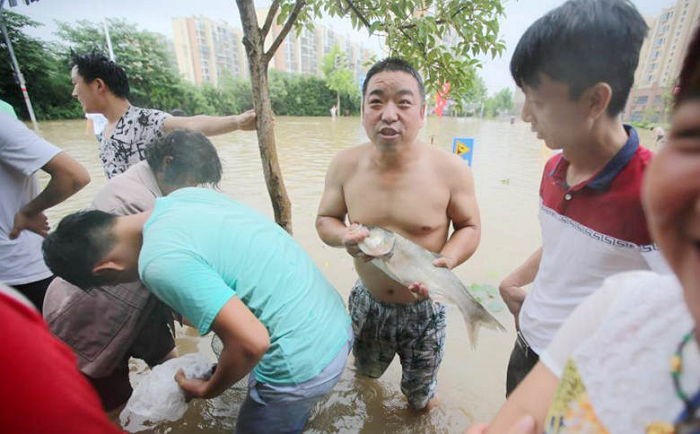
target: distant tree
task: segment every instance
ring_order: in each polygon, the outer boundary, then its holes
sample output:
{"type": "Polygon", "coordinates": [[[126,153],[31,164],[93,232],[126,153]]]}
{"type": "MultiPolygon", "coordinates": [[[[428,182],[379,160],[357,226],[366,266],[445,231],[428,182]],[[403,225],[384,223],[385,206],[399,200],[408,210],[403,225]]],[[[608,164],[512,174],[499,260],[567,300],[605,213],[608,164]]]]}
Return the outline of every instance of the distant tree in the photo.
{"type": "Polygon", "coordinates": [[[507,113],[512,113],[514,105],[513,98],[513,94],[511,89],[505,88],[496,93],[493,97],[488,98],[485,103],[484,114],[487,117],[494,117],[500,114],[507,113]]]}
{"type": "Polygon", "coordinates": [[[477,75],[472,82],[472,83],[465,92],[460,104],[457,104],[455,111],[458,115],[463,115],[465,114],[469,116],[478,114],[483,106],[487,98],[487,88],[483,78],[477,75]]]}
{"type": "Polygon", "coordinates": [[[659,108],[652,105],[648,105],[643,111],[642,118],[643,122],[650,124],[654,124],[659,122],[661,118],[661,114],[659,108]]]}
{"type": "Polygon", "coordinates": [[[326,86],[336,94],[336,107],[338,114],[342,113],[341,108],[341,95],[351,97],[358,94],[358,85],[348,64],[349,63],[345,53],[341,51],[340,47],[336,44],[331,49],[323,58],[321,68],[326,81],[326,86]]]}
{"type": "Polygon", "coordinates": [[[481,76],[476,76],[472,83],[465,92],[464,97],[462,101],[469,104],[480,104],[486,99],[487,95],[487,88],[484,80],[481,76]]]}
{"type": "Polygon", "coordinates": [[[476,56],[483,54],[498,55],[505,47],[498,39],[499,19],[504,10],[501,0],[447,0],[439,2],[425,0],[273,0],[266,16],[260,25],[253,0],[237,0],[244,36],[243,41],[247,55],[253,92],[253,99],[257,114],[257,132],[264,173],[276,220],[287,231],[292,232],[291,207],[279,165],[274,134],[273,115],[269,89],[268,64],[292,28],[300,29],[311,26],[314,20],[324,14],[348,18],[356,29],[364,28],[371,34],[383,35],[392,55],[401,55],[421,70],[425,78],[428,89],[434,91],[448,81],[451,85],[451,97],[460,102],[475,76],[476,56]],[[275,20],[282,28],[269,46],[265,42],[275,20]]]}
{"type": "MultiPolygon", "coordinates": [[[[27,85],[28,92],[32,101],[33,108],[38,119],[51,119],[83,116],[79,105],[71,98],[72,85],[66,72],[67,66],[66,60],[60,53],[58,47],[28,36],[23,30],[27,28],[34,28],[42,25],[25,16],[3,9],[2,14],[16,56],[27,85]]],[[[12,69],[8,50],[3,37],[0,46],[0,93],[3,99],[14,107],[19,116],[28,120],[28,115],[22,94],[12,69]]]]}

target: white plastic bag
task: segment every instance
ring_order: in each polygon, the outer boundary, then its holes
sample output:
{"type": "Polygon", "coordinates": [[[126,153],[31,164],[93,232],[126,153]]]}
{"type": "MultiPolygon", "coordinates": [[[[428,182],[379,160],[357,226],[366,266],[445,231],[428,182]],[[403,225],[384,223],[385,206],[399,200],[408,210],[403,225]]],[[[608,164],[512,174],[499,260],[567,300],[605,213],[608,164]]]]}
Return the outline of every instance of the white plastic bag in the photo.
{"type": "Polygon", "coordinates": [[[120,415],[120,423],[125,430],[132,433],[147,429],[165,421],[174,421],[180,419],[188,409],[184,393],[175,380],[174,377],[179,369],[183,369],[187,378],[207,379],[211,376],[213,364],[208,358],[201,354],[193,353],[169,360],[153,368],[151,372],[144,377],[134,390],[132,395],[120,415]]]}

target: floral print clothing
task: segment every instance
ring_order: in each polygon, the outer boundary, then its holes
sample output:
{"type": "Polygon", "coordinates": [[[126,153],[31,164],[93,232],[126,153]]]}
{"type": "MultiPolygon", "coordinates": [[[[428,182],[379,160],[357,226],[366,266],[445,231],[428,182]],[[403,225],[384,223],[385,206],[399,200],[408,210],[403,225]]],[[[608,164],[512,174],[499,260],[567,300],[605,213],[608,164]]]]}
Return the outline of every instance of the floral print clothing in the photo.
{"type": "Polygon", "coordinates": [[[100,143],[99,156],[108,179],[124,172],[131,166],[146,159],[145,152],[147,146],[153,141],[163,136],[163,124],[170,114],[154,109],[146,109],[133,106],[129,106],[126,112],[119,120],[110,136],[105,136],[104,131],[97,136],[100,143]]]}

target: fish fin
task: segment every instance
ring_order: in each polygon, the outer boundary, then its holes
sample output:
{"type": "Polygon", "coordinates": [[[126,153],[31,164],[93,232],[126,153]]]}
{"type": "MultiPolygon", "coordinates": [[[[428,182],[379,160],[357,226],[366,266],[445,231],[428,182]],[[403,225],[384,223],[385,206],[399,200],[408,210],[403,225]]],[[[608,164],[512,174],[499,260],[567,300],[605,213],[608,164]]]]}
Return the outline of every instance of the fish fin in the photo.
{"type": "Polygon", "coordinates": [[[380,258],[372,258],[371,263],[393,280],[400,284],[405,285],[405,283],[394,273],[391,270],[384,261],[380,258]]]}
{"type": "Polygon", "coordinates": [[[475,349],[478,341],[478,331],[481,326],[498,331],[505,332],[506,330],[500,322],[490,313],[485,309],[482,306],[475,318],[471,321],[465,321],[469,339],[472,349],[475,349]]]}
{"type": "Polygon", "coordinates": [[[472,350],[476,349],[478,338],[478,327],[479,323],[477,322],[468,322],[464,321],[466,326],[470,344],[471,344],[471,348],[472,350]]]}

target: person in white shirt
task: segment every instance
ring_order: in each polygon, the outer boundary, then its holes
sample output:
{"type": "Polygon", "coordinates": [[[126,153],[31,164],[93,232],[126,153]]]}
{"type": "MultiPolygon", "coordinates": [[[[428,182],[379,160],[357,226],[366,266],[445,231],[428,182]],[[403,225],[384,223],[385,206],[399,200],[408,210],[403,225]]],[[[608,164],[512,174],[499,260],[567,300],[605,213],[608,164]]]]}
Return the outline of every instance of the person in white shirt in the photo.
{"type": "Polygon", "coordinates": [[[467,434],[505,433],[519,420],[526,425],[517,433],[696,433],[700,432],[700,247],[700,57],[700,26],[691,43],[681,71],[668,141],[658,152],[647,171],[642,196],[652,235],[675,275],[664,275],[646,271],[633,271],[619,274],[607,279],[602,288],[582,303],[563,326],[532,371],[510,397],[490,424],[471,427],[467,434]]]}
{"type": "Polygon", "coordinates": [[[27,128],[24,124],[8,113],[0,111],[0,204],[0,281],[12,286],[28,298],[41,311],[46,289],[52,278],[52,274],[43,261],[41,250],[42,237],[46,235],[50,227],[44,211],[68,198],[89,183],[90,178],[86,169],[60,149],[27,128]],[[40,190],[35,174],[40,169],[49,174],[50,180],[44,189],[40,190]]]}

